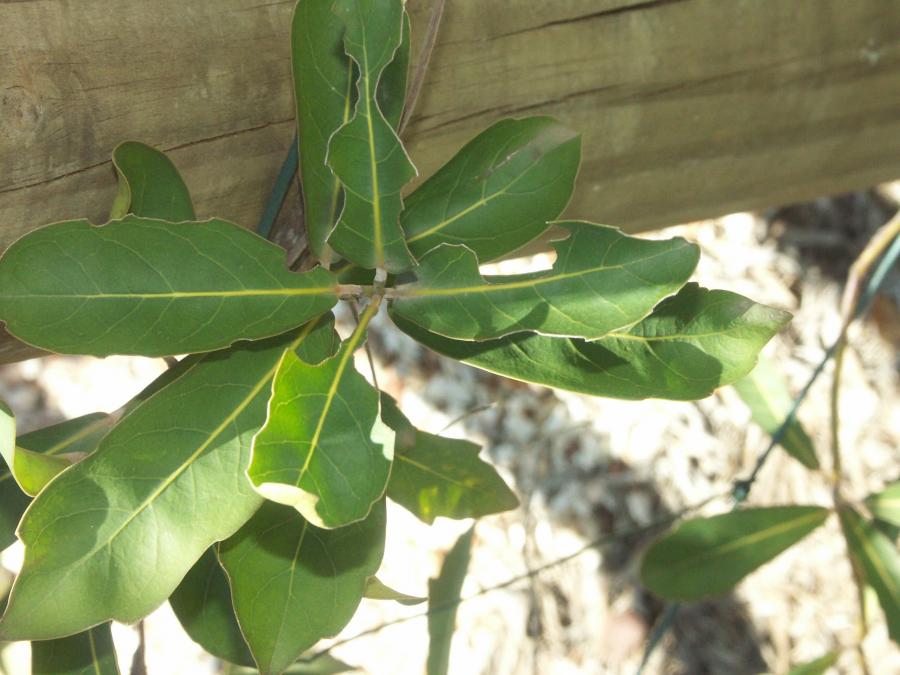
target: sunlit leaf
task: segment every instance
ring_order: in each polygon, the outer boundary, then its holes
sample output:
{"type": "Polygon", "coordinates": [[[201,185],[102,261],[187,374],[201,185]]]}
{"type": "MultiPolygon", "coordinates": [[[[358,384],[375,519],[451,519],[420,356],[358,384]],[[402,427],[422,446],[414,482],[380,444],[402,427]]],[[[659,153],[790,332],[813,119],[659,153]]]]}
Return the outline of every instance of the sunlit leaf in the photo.
{"type": "Polygon", "coordinates": [[[346,52],[358,66],[359,75],[356,82],[357,97],[352,117],[332,135],[328,144],[327,161],[344,188],[344,204],[337,224],[327,241],[340,254],[351,261],[368,268],[382,268],[395,273],[408,269],[412,262],[399,221],[402,205],[401,188],[417,174],[394,130],[379,108],[377,91],[382,73],[393,59],[403,34],[404,12],[402,0],[334,0],[334,11],[345,25],[344,44],[346,52]]]}
{"type": "Polygon", "coordinates": [[[429,580],[429,612],[428,616],[429,648],[426,669],[427,675],[448,675],[450,651],[462,586],[467,573],[474,531],[474,526],[459,538],[445,558],[438,578],[429,580]]]}
{"type": "Polygon", "coordinates": [[[187,574],[169,599],[171,607],[188,636],[210,654],[227,662],[252,667],[254,661],[235,616],[228,579],[220,564],[214,547],[207,550],[187,574]]]}
{"type": "Polygon", "coordinates": [[[110,624],[106,623],[81,633],[53,640],[32,642],[32,675],[119,675],[111,633],[110,624]]]}
{"type": "Polygon", "coordinates": [[[387,490],[388,497],[405,507],[424,522],[431,524],[439,516],[458,519],[479,517],[512,509],[518,506],[518,499],[491,465],[479,458],[480,447],[468,441],[446,438],[417,430],[399,410],[392,398],[382,395],[382,418],[396,433],[394,462],[387,490]]]}
{"type": "Polygon", "coordinates": [[[426,329],[447,337],[466,340],[486,340],[524,331],[532,331],[545,335],[566,336],[596,339],[631,325],[647,316],[658,302],[683,286],[695,268],[699,253],[697,247],[679,238],[660,241],[630,237],[613,228],[587,223],[570,222],[562,224],[571,232],[566,239],[556,242],[557,260],[550,271],[513,276],[483,277],[479,272],[478,261],[472,251],[462,246],[442,245],[424,256],[415,271],[417,282],[397,287],[392,304],[393,313],[426,329]]]}
{"type": "Polygon", "coordinates": [[[195,221],[195,213],[187,187],[175,166],[165,154],[154,148],[139,142],[129,141],[120,144],[113,150],[113,163],[118,176],[118,192],[111,214],[111,219],[121,218],[130,213],[147,218],[156,218],[169,221],[195,221]]]}
{"type": "Polygon", "coordinates": [[[466,244],[482,263],[501,257],[520,248],[546,230],[549,222],[558,217],[569,201],[580,161],[580,137],[550,117],[532,117],[521,119],[505,119],[491,126],[468,143],[442,168],[406,198],[401,220],[410,250],[419,258],[440,243],[466,244]]]}
{"type": "Polygon", "coordinates": [[[364,597],[369,599],[394,601],[407,606],[413,606],[426,602],[427,598],[412,596],[398,591],[389,587],[382,582],[375,576],[370,576],[366,583],[364,597]]]}
{"type": "Polygon", "coordinates": [[[900,527],[900,481],[890,485],[880,492],[867,497],[865,501],[866,506],[876,519],[890,525],[900,527]]]}
{"type": "Polygon", "coordinates": [[[448,339],[427,331],[392,312],[392,317],[399,328],[418,341],[437,352],[476,367],[511,378],[591,395],[625,399],[658,398],[680,400],[695,400],[707,396],[717,387],[732,383],[752,369],[760,350],[790,318],[787,313],[757,304],[739,295],[719,290],[710,291],[691,283],[656,307],[652,314],[629,330],[613,333],[594,342],[521,333],[497,340],[474,342],[448,339]]]}
{"type": "MultiPolygon", "coordinates": [[[[794,403],[783,376],[774,363],[770,359],[760,358],[758,364],[749,375],[735,382],[734,387],[751,412],[754,421],[771,435],[779,429],[794,403]]],[[[780,441],[781,446],[792,456],[808,468],[817,469],[819,465],[814,446],[811,439],[798,421],[794,420],[786,429],[780,441]]]]}
{"type": "Polygon", "coordinates": [[[379,394],[352,365],[353,352],[366,337],[359,329],[341,348],[336,355],[316,365],[307,364],[291,352],[286,352],[275,376],[267,421],[255,439],[248,475],[259,493],[268,499],[294,507],[305,518],[316,526],[330,528],[343,526],[366,517],[372,506],[384,495],[393,456],[394,433],[380,421],[379,394]]]}
{"type": "MultiPolygon", "coordinates": [[[[93,413],[29,433],[17,439],[14,460],[14,476],[25,493],[31,496],[35,495],[58,473],[72,464],[82,459],[95,450],[100,440],[115,424],[118,416],[101,413],[93,413]]],[[[0,481],[2,481],[5,474],[0,474],[0,481]]]]}
{"type": "Polygon", "coordinates": [[[863,518],[851,507],[845,506],[839,510],[842,528],[851,554],[858,569],[863,573],[865,580],[874,590],[885,615],[889,635],[893,641],[900,643],[900,554],[892,541],[876,527],[874,523],[863,518]]]}
{"type": "MultiPolygon", "coordinates": [[[[93,451],[102,436],[106,434],[115,422],[116,417],[102,413],[93,413],[41,429],[22,436],[15,440],[16,448],[13,462],[20,458],[19,449],[26,448],[29,452],[29,458],[33,460],[33,454],[40,453],[50,456],[68,455],[70,460],[74,461],[93,451]]],[[[8,468],[4,467],[0,472],[0,550],[15,542],[15,529],[25,509],[31,500],[16,482],[8,468]]],[[[0,411],[0,437],[4,426],[4,414],[0,411]]],[[[47,464],[44,469],[51,468],[55,465],[47,464]]],[[[47,472],[41,471],[39,475],[47,476],[47,472]]],[[[64,469],[72,461],[65,461],[64,469]]],[[[33,484],[40,489],[43,485],[33,484]]],[[[29,474],[33,480],[35,474],[29,474]]]]}
{"type": "Polygon", "coordinates": [[[220,545],[220,558],[229,578],[236,614],[261,673],[280,673],[321,638],[337,634],[351,619],[363,595],[367,580],[380,566],[384,550],[385,509],[382,501],[374,506],[366,519],[340,529],[322,530],[312,525],[291,508],[267,502],[241,530],[220,545]]]}
{"type": "Polygon", "coordinates": [[[196,359],[182,375],[139,405],[102,439],[96,452],[58,476],[35,499],[19,526],[19,536],[25,544],[25,563],[13,587],[7,611],[0,622],[0,639],[47,639],[67,635],[111,619],[129,624],[144,616],[168,598],[204,551],[242,526],[263,501],[244,477],[252,438],[264,421],[271,382],[283,352],[300,344],[308,333],[334,332],[330,321],[322,320],[287,336],[242,345],[196,359]]]}
{"type": "Polygon", "coordinates": [[[330,309],[337,301],[334,276],[320,268],[298,275],[284,268],[284,250],[237,225],[219,220],[175,224],[130,216],[97,228],[84,220],[59,223],[35,230],[13,244],[0,259],[0,315],[10,332],[28,343],[51,351],[102,356],[116,353],[158,356],[219,349],[239,340],[264,338],[288,330],[330,309]]]}
{"type": "Polygon", "coordinates": [[[661,597],[673,600],[697,600],[727,592],[747,575],[802,539],[823,523],[830,513],[827,509],[808,506],[786,506],[782,507],[749,508],[711,517],[688,520],[657,540],[645,554],[641,569],[641,580],[644,586],[661,597]]]}

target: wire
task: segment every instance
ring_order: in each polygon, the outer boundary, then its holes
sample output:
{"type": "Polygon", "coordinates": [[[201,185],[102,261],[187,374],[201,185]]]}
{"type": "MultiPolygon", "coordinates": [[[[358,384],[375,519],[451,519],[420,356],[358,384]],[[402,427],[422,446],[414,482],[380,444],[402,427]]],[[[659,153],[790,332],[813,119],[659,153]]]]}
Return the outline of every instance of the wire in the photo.
{"type": "Polygon", "coordinates": [[[263,237],[269,239],[275,222],[290,188],[291,182],[298,170],[299,158],[298,139],[295,135],[280,169],[266,204],[265,209],[256,229],[257,233],[263,237]]]}
{"type": "Polygon", "coordinates": [[[334,649],[364,637],[375,634],[387,628],[454,609],[463,603],[499,590],[505,589],[572,560],[593,549],[601,548],[622,540],[648,533],[667,526],[717,499],[727,496],[727,493],[713,495],[693,505],[644,526],[602,536],[584,545],[575,551],[508,579],[495,585],[483,588],[471,595],[448,603],[432,607],[425,611],[393,619],[364,630],[350,637],[338,641],[310,657],[311,661],[329,653],[334,649]]]}

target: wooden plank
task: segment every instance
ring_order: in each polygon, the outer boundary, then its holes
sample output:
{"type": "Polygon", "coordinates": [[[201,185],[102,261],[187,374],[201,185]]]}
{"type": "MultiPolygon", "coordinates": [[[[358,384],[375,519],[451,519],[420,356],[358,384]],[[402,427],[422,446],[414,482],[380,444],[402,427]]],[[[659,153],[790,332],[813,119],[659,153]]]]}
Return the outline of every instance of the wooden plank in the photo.
{"type": "MultiPolygon", "coordinates": [[[[506,115],[552,114],[584,134],[584,164],[568,215],[639,229],[789,202],[861,187],[900,176],[900,14],[889,0],[728,0],[491,0],[452,0],[447,11],[423,97],[408,133],[411,155],[425,177],[480,129],[506,115]]],[[[103,221],[115,190],[109,155],[120,140],[135,138],[168,150],[189,181],[200,215],[219,215],[247,225],[256,221],[292,133],[292,103],[289,85],[288,25],[293,0],[253,4],[240,0],[154,1],[0,0],[0,215],[0,249],[31,228],[60,219],[81,216],[103,221]]],[[[409,0],[415,29],[426,24],[431,0],[409,0]]]]}

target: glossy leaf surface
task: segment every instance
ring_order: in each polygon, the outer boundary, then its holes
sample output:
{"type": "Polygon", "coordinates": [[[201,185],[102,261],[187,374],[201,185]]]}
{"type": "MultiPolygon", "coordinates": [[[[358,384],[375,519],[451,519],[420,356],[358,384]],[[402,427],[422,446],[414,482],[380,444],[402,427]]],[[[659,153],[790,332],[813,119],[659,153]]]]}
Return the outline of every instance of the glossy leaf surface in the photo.
{"type": "Polygon", "coordinates": [[[651,315],[627,331],[614,333],[593,342],[576,339],[555,338],[523,333],[496,340],[477,342],[453,340],[431,333],[391,312],[399,328],[418,341],[437,352],[476,367],[511,378],[591,395],[634,400],[649,398],[693,400],[707,396],[717,387],[732,383],[752,369],[760,350],[789,319],[789,314],[753,302],[741,296],[725,291],[704,289],[692,283],[658,305],[651,315]]]}
{"type": "Polygon", "coordinates": [[[460,537],[445,558],[438,578],[429,580],[429,612],[428,617],[429,649],[426,667],[427,675],[448,675],[450,651],[461,590],[467,573],[474,531],[474,526],[460,537]]]}
{"type": "Polygon", "coordinates": [[[375,576],[370,576],[366,583],[364,597],[368,599],[395,601],[402,605],[411,606],[417,605],[426,602],[427,598],[412,596],[398,591],[389,587],[382,582],[375,576]]]}
{"type": "Polygon", "coordinates": [[[398,273],[409,268],[412,262],[399,221],[402,205],[401,188],[417,174],[396,133],[378,106],[377,91],[383,71],[391,62],[402,38],[404,13],[402,0],[336,0],[333,10],[345,25],[344,47],[358,67],[356,107],[349,121],[331,136],[328,146],[328,163],[344,188],[344,204],[337,224],[327,241],[341,255],[353,262],[368,268],[383,268],[398,273]]]}
{"type": "Polygon", "coordinates": [[[382,395],[382,418],[396,433],[394,462],[387,490],[388,497],[402,505],[424,522],[431,524],[439,516],[457,519],[476,518],[512,509],[518,506],[518,499],[501,478],[494,467],[479,458],[480,447],[468,441],[446,438],[417,430],[399,410],[392,398],[382,395]]]}
{"type": "Polygon", "coordinates": [[[684,522],[655,542],[645,554],[641,569],[641,581],[646,588],[664,598],[682,601],[698,600],[727,592],[747,575],[802,539],[823,523],[830,513],[824,508],[805,506],[750,508],[707,518],[696,518],[684,522]]]}
{"type": "Polygon", "coordinates": [[[888,486],[882,491],[866,498],[865,503],[869,510],[876,519],[894,526],[900,527],[900,482],[896,482],[888,486]]]}
{"type": "Polygon", "coordinates": [[[368,577],[375,573],[382,561],[385,532],[385,509],[383,500],[374,506],[366,519],[340,529],[322,530],[312,525],[291,508],[268,501],[241,530],[220,545],[220,558],[229,578],[236,614],[261,673],[280,673],[321,638],[337,634],[351,619],[363,595],[368,577]]]}
{"type": "Polygon", "coordinates": [[[310,365],[291,353],[286,353],[275,377],[266,423],[254,440],[252,457],[248,474],[259,493],[268,499],[294,507],[305,518],[319,527],[340,527],[366,517],[371,507],[384,494],[393,455],[394,433],[380,421],[378,393],[352,365],[353,353],[365,337],[358,330],[341,348],[336,355],[316,365],[310,365]]]}
{"type": "MultiPolygon", "coordinates": [[[[770,359],[761,358],[751,373],[734,384],[735,389],[750,410],[754,421],[771,435],[775,433],[789,413],[794,401],[783,376],[774,363],[770,359]]],[[[784,432],[780,444],[789,454],[809,469],[817,469],[819,464],[812,440],[798,421],[794,420],[784,432]]]]}
{"type": "Polygon", "coordinates": [[[631,325],[648,315],[657,303],[683,286],[695,268],[699,253],[697,247],[680,238],[658,241],[630,237],[613,228],[586,223],[570,222],[563,225],[570,231],[570,237],[554,243],[558,259],[550,271],[506,277],[481,277],[475,255],[466,247],[442,245],[424,256],[415,271],[417,282],[397,287],[392,306],[393,313],[439,335],[464,340],[486,340],[524,331],[533,331],[544,335],[567,336],[595,339],[631,325]]]}
{"type": "Polygon", "coordinates": [[[148,218],[155,218],[174,222],[195,220],[195,213],[187,187],[175,166],[165,154],[150,146],[139,142],[130,141],[119,144],[113,151],[113,163],[118,176],[118,192],[110,218],[120,218],[129,213],[148,218]]]}
{"type": "Polygon", "coordinates": [[[119,675],[111,632],[110,624],[106,623],[84,632],[67,637],[54,640],[32,642],[32,675],[119,675]]]}
{"type": "Polygon", "coordinates": [[[580,160],[580,137],[549,117],[531,117],[523,119],[505,119],[493,125],[469,142],[443,167],[407,198],[401,220],[410,250],[419,258],[440,243],[464,244],[474,252],[481,263],[499,258],[518,249],[544,232],[550,222],[560,215],[571,197],[580,160]]]}
{"type": "Polygon", "coordinates": [[[205,650],[214,656],[230,663],[253,667],[254,661],[235,616],[228,579],[218,560],[214,547],[208,549],[187,574],[169,599],[171,607],[188,636],[205,650]]]}
{"type": "Polygon", "coordinates": [[[870,521],[863,519],[852,507],[846,506],[839,510],[841,525],[851,554],[857,567],[861,570],[867,583],[874,589],[884,613],[890,637],[895,642],[900,643],[900,554],[893,542],[870,521]]]}
{"type": "Polygon", "coordinates": [[[51,351],[101,356],[118,353],[157,356],[219,349],[241,339],[260,339],[288,330],[331,308],[337,301],[334,276],[321,269],[297,275],[284,268],[284,250],[237,225],[219,220],[176,224],[130,216],[97,228],[84,220],[60,223],[35,230],[13,244],[0,259],[0,315],[10,332],[28,343],[51,351]]]}
{"type": "MultiPolygon", "coordinates": [[[[139,405],[103,438],[97,451],[61,475],[37,497],[18,528],[25,547],[25,563],[13,587],[9,606],[0,623],[0,639],[45,639],[70,634],[111,619],[129,623],[143,617],[168,598],[200,556],[213,543],[231,535],[254,513],[262,501],[245,478],[252,437],[263,423],[272,379],[283,351],[298,344],[315,326],[311,323],[299,333],[247,344],[198,358],[180,377],[139,405]]],[[[326,322],[321,330],[332,331],[326,322]]]]}

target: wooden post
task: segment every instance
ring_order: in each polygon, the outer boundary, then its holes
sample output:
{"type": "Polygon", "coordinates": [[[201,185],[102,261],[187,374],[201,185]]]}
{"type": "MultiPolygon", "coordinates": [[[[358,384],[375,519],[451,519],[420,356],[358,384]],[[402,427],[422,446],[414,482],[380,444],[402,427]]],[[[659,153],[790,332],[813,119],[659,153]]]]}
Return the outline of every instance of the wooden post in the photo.
{"type": "MultiPolygon", "coordinates": [[[[427,176],[478,131],[503,116],[554,115],[584,135],[584,164],[568,215],[635,230],[789,202],[870,185],[900,176],[900,14],[890,0],[560,0],[451,0],[423,95],[408,133],[411,154],[422,176],[427,176]]],[[[293,2],[249,3],[244,0],[160,0],[150,3],[127,0],[28,0],[0,3],[0,250],[29,229],[60,219],[85,216],[102,223],[116,189],[108,156],[118,141],[136,138],[166,150],[184,173],[201,216],[221,216],[249,226],[256,222],[293,131],[288,28],[293,2]]],[[[431,0],[409,0],[415,30],[426,24],[431,0]]],[[[15,350],[0,348],[0,358],[17,358],[15,350]]]]}

